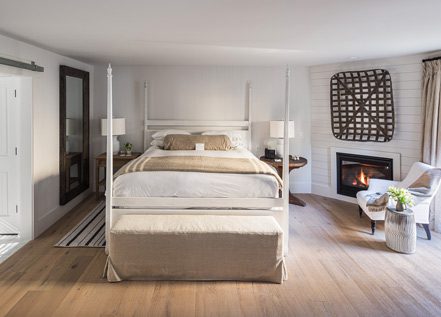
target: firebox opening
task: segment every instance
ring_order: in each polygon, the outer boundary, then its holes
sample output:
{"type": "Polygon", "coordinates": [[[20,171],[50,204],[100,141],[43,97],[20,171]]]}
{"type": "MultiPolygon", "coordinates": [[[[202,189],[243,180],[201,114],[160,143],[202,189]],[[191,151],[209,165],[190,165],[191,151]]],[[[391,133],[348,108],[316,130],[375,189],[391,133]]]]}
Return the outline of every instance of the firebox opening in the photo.
{"type": "Polygon", "coordinates": [[[369,182],[371,178],[392,180],[393,176],[393,160],[388,158],[375,157],[344,153],[336,153],[337,157],[337,193],[348,196],[355,197],[357,192],[361,190],[366,190],[369,186],[369,182]]]}

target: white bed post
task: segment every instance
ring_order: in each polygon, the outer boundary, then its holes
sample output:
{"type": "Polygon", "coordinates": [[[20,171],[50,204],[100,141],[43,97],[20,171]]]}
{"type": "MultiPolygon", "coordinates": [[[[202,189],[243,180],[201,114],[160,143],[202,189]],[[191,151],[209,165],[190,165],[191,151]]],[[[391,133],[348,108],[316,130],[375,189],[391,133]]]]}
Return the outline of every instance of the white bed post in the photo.
{"type": "Polygon", "coordinates": [[[252,116],[252,86],[251,81],[248,81],[247,83],[248,105],[248,147],[252,152],[252,147],[251,149],[252,143],[252,139],[251,141],[252,135],[251,130],[252,122],[251,124],[252,116]]]}
{"type": "Polygon", "coordinates": [[[284,254],[287,255],[288,253],[289,229],[289,166],[289,126],[290,87],[290,82],[291,70],[287,65],[286,73],[285,94],[285,107],[284,130],[284,141],[283,164],[283,210],[284,216],[283,214],[284,221],[283,219],[284,228],[282,228],[284,232],[284,254]]]}
{"type": "Polygon", "coordinates": [[[111,226],[112,218],[112,203],[113,181],[113,146],[112,133],[113,127],[112,123],[113,113],[112,109],[113,105],[112,96],[112,69],[110,63],[107,70],[107,139],[107,153],[106,160],[107,158],[106,167],[106,253],[108,249],[109,235],[111,226]]]}
{"type": "Polygon", "coordinates": [[[148,127],[148,85],[147,81],[144,81],[144,129],[143,133],[144,139],[144,147],[143,151],[145,151],[148,147],[147,131],[148,127]]]}

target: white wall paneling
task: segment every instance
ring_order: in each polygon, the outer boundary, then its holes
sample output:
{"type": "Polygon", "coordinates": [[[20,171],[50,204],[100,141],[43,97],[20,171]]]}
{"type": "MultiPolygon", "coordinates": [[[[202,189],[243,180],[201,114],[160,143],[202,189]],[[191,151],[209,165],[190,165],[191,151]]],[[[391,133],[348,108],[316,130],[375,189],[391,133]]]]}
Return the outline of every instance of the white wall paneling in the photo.
{"type": "Polygon", "coordinates": [[[341,148],[358,149],[375,152],[381,157],[381,152],[396,153],[401,157],[401,178],[406,175],[412,163],[421,159],[421,153],[423,118],[423,111],[420,100],[421,96],[422,60],[425,56],[421,55],[414,55],[401,57],[385,59],[316,66],[310,68],[311,92],[311,127],[312,157],[312,192],[330,197],[341,198],[336,195],[332,180],[332,147],[341,148]],[[342,71],[374,69],[372,68],[383,68],[390,72],[392,80],[396,119],[394,136],[392,141],[384,143],[367,142],[367,143],[338,140],[332,134],[330,118],[329,82],[333,74],[342,71]]]}

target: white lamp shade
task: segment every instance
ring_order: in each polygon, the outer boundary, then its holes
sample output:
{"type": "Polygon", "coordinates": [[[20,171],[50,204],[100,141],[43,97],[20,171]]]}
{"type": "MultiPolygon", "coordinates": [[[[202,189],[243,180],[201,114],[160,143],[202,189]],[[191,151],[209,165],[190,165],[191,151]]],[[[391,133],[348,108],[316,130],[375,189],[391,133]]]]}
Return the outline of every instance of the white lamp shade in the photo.
{"type": "MultiPolygon", "coordinates": [[[[125,133],[125,118],[116,118],[112,119],[112,135],[124,135],[125,133]]],[[[101,134],[104,136],[108,135],[107,134],[107,119],[101,119],[101,134]]]]}
{"type": "Polygon", "coordinates": [[[66,135],[69,136],[74,135],[79,133],[79,123],[78,125],[79,120],[77,119],[66,118],[66,135]]]}
{"type": "MultiPolygon", "coordinates": [[[[270,121],[270,137],[273,138],[284,138],[284,121],[270,121]]],[[[288,136],[290,138],[294,138],[295,136],[295,132],[294,121],[289,121],[288,130],[289,131],[288,136]]]]}

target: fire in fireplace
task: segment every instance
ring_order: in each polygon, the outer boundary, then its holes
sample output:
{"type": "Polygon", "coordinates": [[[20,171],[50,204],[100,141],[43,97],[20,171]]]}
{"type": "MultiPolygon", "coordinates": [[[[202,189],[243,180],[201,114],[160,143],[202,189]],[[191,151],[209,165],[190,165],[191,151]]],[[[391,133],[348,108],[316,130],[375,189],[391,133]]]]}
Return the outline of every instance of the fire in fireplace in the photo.
{"type": "Polygon", "coordinates": [[[369,179],[374,178],[392,180],[393,176],[393,159],[378,157],[344,153],[336,153],[337,171],[337,193],[348,196],[355,197],[358,191],[367,189],[369,185],[369,179]]]}

